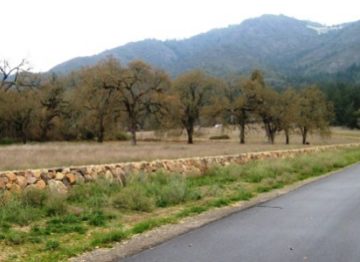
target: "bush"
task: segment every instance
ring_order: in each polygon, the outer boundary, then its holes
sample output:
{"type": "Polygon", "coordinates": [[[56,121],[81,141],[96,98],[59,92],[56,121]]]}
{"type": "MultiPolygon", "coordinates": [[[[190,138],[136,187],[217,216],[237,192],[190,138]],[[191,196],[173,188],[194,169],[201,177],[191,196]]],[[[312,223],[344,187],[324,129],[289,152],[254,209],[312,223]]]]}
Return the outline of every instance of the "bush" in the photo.
{"type": "Polygon", "coordinates": [[[18,194],[13,194],[6,196],[8,194],[3,194],[5,195],[0,196],[0,224],[8,223],[22,225],[27,225],[33,221],[38,219],[43,216],[43,211],[40,209],[32,207],[28,205],[25,205],[18,194]]]}
{"type": "Polygon", "coordinates": [[[70,190],[67,198],[68,202],[73,203],[83,203],[89,207],[97,209],[107,205],[108,197],[114,193],[119,192],[122,188],[122,184],[112,183],[105,179],[100,179],[95,182],[80,184],[76,185],[70,190]]]}
{"type": "Polygon", "coordinates": [[[187,200],[198,199],[202,197],[194,191],[192,191],[185,178],[181,176],[177,175],[166,175],[162,173],[157,173],[157,174],[150,176],[146,184],[147,192],[155,198],[156,202],[156,206],[161,207],[165,207],[178,204],[186,201],[187,200]]]}
{"type": "Polygon", "coordinates": [[[212,136],[208,139],[213,140],[226,140],[231,138],[227,135],[218,135],[216,136],[212,136]]]}
{"type": "Polygon", "coordinates": [[[84,140],[88,140],[88,141],[96,139],[95,138],[95,134],[91,131],[88,131],[84,132],[83,136],[84,140]]]}
{"type": "Polygon", "coordinates": [[[32,189],[25,190],[21,195],[21,199],[24,204],[27,205],[34,207],[43,207],[48,199],[49,198],[48,191],[31,188],[32,189]]]}
{"type": "Polygon", "coordinates": [[[126,141],[130,140],[130,136],[125,132],[118,132],[115,136],[116,140],[121,141],[126,141]]]}
{"type": "Polygon", "coordinates": [[[24,233],[21,232],[11,231],[5,236],[5,243],[8,245],[19,245],[25,243],[26,239],[24,233]]]}
{"type": "Polygon", "coordinates": [[[144,187],[143,186],[134,184],[134,185],[129,186],[120,191],[113,199],[113,203],[114,207],[118,208],[122,208],[131,210],[149,212],[153,210],[155,206],[153,198],[148,196],[144,187]]]}
{"type": "Polygon", "coordinates": [[[95,211],[88,215],[88,221],[89,225],[98,226],[103,226],[105,225],[107,220],[111,218],[110,216],[106,216],[102,211],[95,211]]]}
{"type": "Polygon", "coordinates": [[[54,216],[63,215],[67,213],[67,206],[65,197],[61,195],[51,195],[53,196],[49,197],[45,204],[46,215],[49,216],[54,216]]]}
{"type": "Polygon", "coordinates": [[[0,140],[0,145],[9,145],[17,143],[17,142],[19,142],[14,139],[6,137],[2,138],[0,140]]]}

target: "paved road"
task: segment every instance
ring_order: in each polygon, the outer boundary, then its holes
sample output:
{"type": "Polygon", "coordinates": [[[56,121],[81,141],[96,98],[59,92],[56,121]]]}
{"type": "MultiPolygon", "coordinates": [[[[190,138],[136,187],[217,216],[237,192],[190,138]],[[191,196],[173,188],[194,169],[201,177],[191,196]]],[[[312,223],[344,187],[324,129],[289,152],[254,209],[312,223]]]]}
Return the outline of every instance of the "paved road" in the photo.
{"type": "Polygon", "coordinates": [[[308,185],[281,197],[258,206],[243,211],[173,239],[154,248],[125,259],[122,261],[163,262],[231,262],[273,262],[311,261],[316,262],[335,262],[360,261],[360,165],[356,165],[334,175],[308,185]]]}

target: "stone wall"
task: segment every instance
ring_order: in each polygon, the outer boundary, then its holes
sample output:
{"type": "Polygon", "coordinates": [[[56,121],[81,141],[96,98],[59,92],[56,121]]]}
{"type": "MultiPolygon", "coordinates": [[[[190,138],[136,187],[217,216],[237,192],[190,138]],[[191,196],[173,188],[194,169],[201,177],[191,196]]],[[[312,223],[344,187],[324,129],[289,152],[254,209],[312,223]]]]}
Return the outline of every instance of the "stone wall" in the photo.
{"type": "Polygon", "coordinates": [[[360,147],[359,143],[357,144],[348,144],[310,147],[298,149],[261,152],[246,153],[235,155],[231,155],[204,157],[191,158],[168,160],[158,160],[147,162],[131,162],[112,164],[82,166],[61,168],[53,168],[19,171],[6,171],[0,172],[0,190],[18,191],[27,188],[34,188],[43,189],[47,187],[52,191],[65,192],[74,184],[92,181],[102,177],[112,181],[124,184],[126,183],[126,177],[131,174],[138,173],[151,173],[160,170],[167,172],[173,172],[191,175],[202,175],[208,168],[216,166],[225,166],[231,164],[242,164],[254,160],[274,158],[281,158],[294,157],[301,154],[317,152],[333,149],[355,147],[360,147]]]}

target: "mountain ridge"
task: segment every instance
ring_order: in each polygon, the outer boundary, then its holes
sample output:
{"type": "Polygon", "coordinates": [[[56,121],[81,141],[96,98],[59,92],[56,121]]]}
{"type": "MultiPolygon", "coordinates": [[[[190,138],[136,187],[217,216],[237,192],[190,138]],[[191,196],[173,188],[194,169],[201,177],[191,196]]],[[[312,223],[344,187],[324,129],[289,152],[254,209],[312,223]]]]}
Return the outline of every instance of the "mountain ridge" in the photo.
{"type": "Polygon", "coordinates": [[[57,73],[66,73],[84,66],[92,65],[108,56],[113,56],[125,64],[132,60],[140,59],[168,72],[173,76],[194,68],[200,68],[209,73],[220,76],[229,73],[247,73],[255,68],[265,71],[268,76],[275,76],[279,79],[290,77],[295,74],[305,77],[317,74],[335,74],[346,70],[354,65],[360,65],[360,22],[358,21],[331,26],[325,26],[316,22],[300,20],[282,15],[264,15],[260,17],[248,19],[239,24],[222,28],[218,28],[181,40],[165,40],[147,39],[136,42],[131,42],[121,46],[106,50],[93,56],[77,57],[53,67],[50,71],[57,73]]]}

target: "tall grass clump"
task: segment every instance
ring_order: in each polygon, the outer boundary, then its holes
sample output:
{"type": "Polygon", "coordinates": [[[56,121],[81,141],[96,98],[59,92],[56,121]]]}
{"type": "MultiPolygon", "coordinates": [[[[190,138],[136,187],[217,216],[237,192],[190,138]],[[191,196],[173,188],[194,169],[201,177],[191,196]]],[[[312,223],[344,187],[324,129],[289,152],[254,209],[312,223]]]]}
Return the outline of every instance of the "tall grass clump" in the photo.
{"type": "Polygon", "coordinates": [[[144,186],[140,184],[134,184],[128,186],[123,189],[113,197],[113,206],[117,208],[132,210],[138,211],[151,212],[155,207],[155,201],[149,194],[148,195],[144,186]]]}
{"type": "Polygon", "coordinates": [[[109,181],[105,179],[99,179],[91,183],[86,183],[75,185],[69,193],[66,200],[70,203],[85,205],[90,208],[97,209],[109,205],[109,200],[110,196],[118,192],[122,189],[122,185],[118,183],[114,183],[109,181]]]}
{"type": "Polygon", "coordinates": [[[0,224],[4,223],[17,224],[22,226],[27,225],[33,221],[39,219],[44,215],[41,209],[32,206],[23,201],[22,195],[18,193],[0,192],[0,224]]]}

